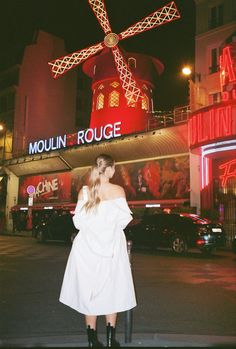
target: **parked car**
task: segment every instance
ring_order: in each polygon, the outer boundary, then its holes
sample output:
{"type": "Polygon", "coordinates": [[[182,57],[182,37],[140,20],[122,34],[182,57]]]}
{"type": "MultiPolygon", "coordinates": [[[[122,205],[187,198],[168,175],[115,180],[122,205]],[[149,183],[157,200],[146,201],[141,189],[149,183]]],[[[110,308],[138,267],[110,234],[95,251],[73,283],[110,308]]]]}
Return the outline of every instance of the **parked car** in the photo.
{"type": "Polygon", "coordinates": [[[72,214],[68,211],[64,211],[57,213],[56,211],[49,215],[44,215],[35,225],[33,229],[32,234],[37,240],[39,242],[44,242],[47,240],[59,240],[72,243],[74,239],[78,232],[75,227],[72,220],[72,214]]]}
{"type": "Polygon", "coordinates": [[[132,241],[134,247],[144,247],[156,248],[161,247],[170,248],[177,254],[182,254],[186,252],[188,248],[196,247],[206,253],[211,253],[213,249],[219,246],[224,246],[226,241],[225,231],[220,223],[213,223],[209,220],[194,214],[180,213],[160,213],[158,214],[146,215],[134,224],[128,225],[125,230],[126,238],[132,241]]]}

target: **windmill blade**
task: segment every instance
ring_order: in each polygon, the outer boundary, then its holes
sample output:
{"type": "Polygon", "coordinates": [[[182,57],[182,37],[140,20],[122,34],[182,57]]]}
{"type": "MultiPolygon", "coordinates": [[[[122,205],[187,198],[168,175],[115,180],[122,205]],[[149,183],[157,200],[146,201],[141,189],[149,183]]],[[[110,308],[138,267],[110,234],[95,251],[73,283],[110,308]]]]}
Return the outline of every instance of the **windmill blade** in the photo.
{"type": "Polygon", "coordinates": [[[61,57],[48,63],[50,66],[51,71],[54,78],[58,78],[60,76],[64,74],[71,69],[75,67],[91,56],[102,50],[105,46],[103,42],[97,44],[84,49],[80,50],[68,55],[64,56],[61,57]]]}
{"type": "Polygon", "coordinates": [[[122,87],[125,92],[125,96],[127,100],[127,104],[130,105],[133,103],[137,102],[137,101],[142,95],[141,89],[139,88],[137,83],[134,78],[118,46],[115,46],[112,50],[113,55],[121,83],[122,87]]]}
{"type": "Polygon", "coordinates": [[[151,29],[164,24],[180,18],[180,15],[174,1],[173,1],[168,4],[149,15],[125,30],[119,34],[119,38],[122,39],[132,36],[151,29]]]}
{"type": "Polygon", "coordinates": [[[94,13],[98,20],[98,21],[102,28],[105,33],[106,34],[110,34],[108,33],[112,32],[111,27],[109,22],[105,5],[103,0],[88,0],[89,3],[94,13]]]}

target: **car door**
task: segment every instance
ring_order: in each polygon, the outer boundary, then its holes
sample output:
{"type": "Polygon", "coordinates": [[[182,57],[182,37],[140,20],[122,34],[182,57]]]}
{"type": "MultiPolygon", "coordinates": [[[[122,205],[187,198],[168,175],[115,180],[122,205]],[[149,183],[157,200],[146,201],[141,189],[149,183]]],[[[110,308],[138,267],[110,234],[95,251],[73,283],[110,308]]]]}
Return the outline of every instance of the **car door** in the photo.
{"type": "Polygon", "coordinates": [[[176,229],[175,219],[174,215],[170,214],[161,214],[159,215],[158,226],[158,235],[159,243],[160,247],[169,247],[173,235],[173,231],[177,230],[176,229]]]}

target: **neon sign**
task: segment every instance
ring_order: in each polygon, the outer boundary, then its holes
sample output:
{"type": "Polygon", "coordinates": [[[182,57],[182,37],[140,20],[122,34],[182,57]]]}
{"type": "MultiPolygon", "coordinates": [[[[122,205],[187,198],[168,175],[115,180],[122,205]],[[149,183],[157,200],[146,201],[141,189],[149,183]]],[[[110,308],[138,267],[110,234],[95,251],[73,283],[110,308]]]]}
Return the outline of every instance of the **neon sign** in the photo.
{"type": "Polygon", "coordinates": [[[227,46],[223,48],[222,56],[221,54],[220,59],[220,78],[222,89],[223,91],[223,87],[228,84],[234,82],[236,82],[236,73],[234,65],[234,60],[232,56],[232,50],[231,52],[232,46],[227,46]]]}
{"type": "Polygon", "coordinates": [[[231,44],[223,48],[222,53],[219,60],[220,66],[220,79],[222,95],[222,99],[223,101],[227,101],[230,99],[236,99],[236,54],[235,56],[236,44],[234,43],[231,44]]]}
{"type": "Polygon", "coordinates": [[[229,105],[223,106],[215,107],[208,109],[202,111],[195,114],[190,118],[188,123],[189,143],[189,147],[195,147],[206,142],[230,136],[233,136],[236,132],[235,118],[233,118],[233,112],[235,105],[229,105]]]}
{"type": "Polygon", "coordinates": [[[95,128],[89,128],[85,130],[79,130],[76,134],[53,137],[50,138],[29,143],[29,154],[31,155],[39,153],[51,151],[60,149],[75,145],[86,144],[91,143],[95,141],[98,142],[105,139],[106,140],[113,138],[120,137],[121,135],[121,122],[117,122],[113,124],[107,124],[107,125],[95,128]]]}
{"type": "Polygon", "coordinates": [[[231,178],[236,178],[236,159],[234,159],[229,161],[228,161],[220,165],[219,168],[220,170],[224,170],[224,173],[221,175],[219,177],[221,181],[221,186],[224,187],[227,185],[227,181],[231,178]]]}

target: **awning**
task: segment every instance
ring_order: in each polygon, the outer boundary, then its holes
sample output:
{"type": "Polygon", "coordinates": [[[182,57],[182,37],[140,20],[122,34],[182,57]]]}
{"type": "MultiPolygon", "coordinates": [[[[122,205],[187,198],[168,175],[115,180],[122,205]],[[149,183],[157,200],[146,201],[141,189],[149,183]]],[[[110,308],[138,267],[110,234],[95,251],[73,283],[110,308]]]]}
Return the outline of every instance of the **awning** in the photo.
{"type": "Polygon", "coordinates": [[[5,166],[17,176],[29,175],[71,170],[75,168],[90,166],[93,162],[96,156],[102,153],[106,153],[112,156],[117,163],[163,157],[183,155],[189,153],[187,134],[187,123],[182,124],[142,133],[123,136],[107,141],[85,145],[79,145],[63,150],[47,153],[40,155],[27,155],[24,157],[16,158],[6,161],[5,166]]]}

